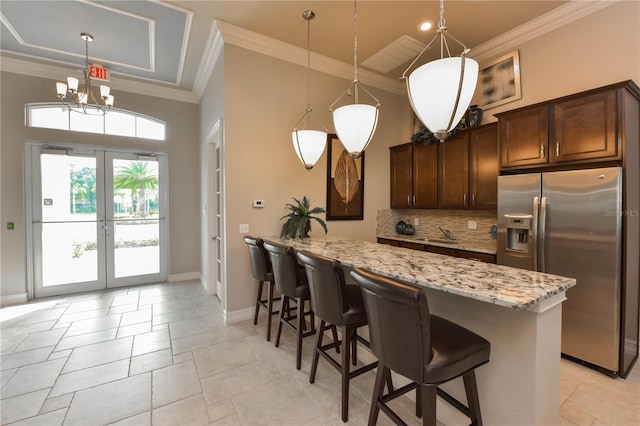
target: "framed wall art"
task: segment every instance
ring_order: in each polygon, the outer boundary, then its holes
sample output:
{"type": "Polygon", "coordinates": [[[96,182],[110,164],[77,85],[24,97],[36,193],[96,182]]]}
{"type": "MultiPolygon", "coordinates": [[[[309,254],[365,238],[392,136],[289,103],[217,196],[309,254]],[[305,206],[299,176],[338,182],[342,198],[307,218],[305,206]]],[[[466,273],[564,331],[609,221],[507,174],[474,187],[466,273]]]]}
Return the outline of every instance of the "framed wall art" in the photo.
{"type": "Polygon", "coordinates": [[[479,71],[477,87],[474,97],[471,103],[477,105],[485,110],[495,107],[517,100],[521,99],[521,89],[519,55],[519,50],[515,51],[496,59],[483,66],[479,71]]]}
{"type": "Polygon", "coordinates": [[[335,134],[329,134],[327,140],[328,161],[327,170],[327,183],[326,220],[362,220],[364,205],[364,152],[358,159],[353,159],[344,148],[341,142],[335,134]]]}

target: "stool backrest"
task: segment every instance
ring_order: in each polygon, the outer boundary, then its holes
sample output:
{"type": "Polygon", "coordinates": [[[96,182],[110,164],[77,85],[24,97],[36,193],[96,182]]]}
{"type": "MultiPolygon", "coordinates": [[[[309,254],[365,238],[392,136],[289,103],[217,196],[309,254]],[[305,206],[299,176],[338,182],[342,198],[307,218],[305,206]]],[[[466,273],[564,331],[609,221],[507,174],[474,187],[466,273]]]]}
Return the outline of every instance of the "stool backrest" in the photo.
{"type": "Polygon", "coordinates": [[[348,308],[346,297],[345,279],[343,270],[339,261],[318,255],[305,251],[300,251],[297,255],[299,261],[305,268],[309,285],[311,297],[310,301],[313,312],[322,319],[336,325],[342,324],[342,315],[348,308]]]}
{"type": "Polygon", "coordinates": [[[420,383],[424,375],[424,368],[431,361],[432,357],[430,334],[430,316],[426,296],[422,288],[385,277],[363,269],[356,269],[350,274],[361,287],[369,326],[371,349],[380,362],[402,375],[420,383]]]}
{"type": "Polygon", "coordinates": [[[253,278],[259,281],[268,281],[267,276],[268,273],[272,272],[272,266],[268,254],[264,248],[264,240],[248,235],[243,238],[248,247],[253,278]]]}
{"type": "Polygon", "coordinates": [[[302,276],[296,257],[295,251],[292,247],[271,241],[264,241],[264,247],[269,254],[273,270],[275,282],[275,286],[278,291],[286,296],[293,298],[295,297],[296,287],[302,283],[302,276]]]}

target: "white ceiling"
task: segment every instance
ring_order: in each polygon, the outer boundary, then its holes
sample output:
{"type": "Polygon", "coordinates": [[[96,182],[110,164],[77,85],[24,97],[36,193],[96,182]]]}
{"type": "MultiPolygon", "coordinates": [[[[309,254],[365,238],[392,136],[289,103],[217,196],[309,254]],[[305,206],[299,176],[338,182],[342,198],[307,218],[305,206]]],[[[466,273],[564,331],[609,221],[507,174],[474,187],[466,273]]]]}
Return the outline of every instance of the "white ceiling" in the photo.
{"type": "MultiPolygon", "coordinates": [[[[170,96],[195,101],[199,98],[199,82],[210,65],[212,31],[220,30],[225,43],[242,38],[245,45],[253,39],[260,39],[264,49],[257,43],[252,49],[278,55],[270,50],[294,49],[300,54],[307,45],[307,23],[302,17],[302,11],[312,9],[317,16],[311,23],[311,50],[322,57],[353,67],[354,27],[353,1],[297,1],[155,1],[147,0],[125,1],[86,0],[42,1],[2,0],[0,4],[2,69],[34,69],[48,69],[47,77],[58,73],[60,78],[84,66],[85,45],[80,36],[81,31],[91,33],[95,39],[89,46],[90,62],[100,64],[110,69],[113,80],[131,88],[133,84],[151,90],[160,88],[170,96]],[[270,44],[265,36],[275,40],[270,44]]],[[[614,2],[606,1],[445,0],[445,17],[449,32],[472,49],[488,45],[499,37],[526,27],[530,34],[532,22],[547,22],[555,16],[561,20],[570,20],[614,2]]],[[[425,34],[418,31],[417,25],[427,18],[437,23],[439,6],[438,1],[360,0],[358,4],[358,64],[383,79],[396,80],[408,63],[399,58],[399,66],[388,66],[389,57],[376,60],[375,55],[390,51],[394,57],[401,51],[428,43],[434,35],[433,30],[425,34]],[[388,47],[396,41],[403,41],[400,49],[388,47]]],[[[437,47],[424,55],[424,61],[433,59],[440,52],[437,47]]]]}

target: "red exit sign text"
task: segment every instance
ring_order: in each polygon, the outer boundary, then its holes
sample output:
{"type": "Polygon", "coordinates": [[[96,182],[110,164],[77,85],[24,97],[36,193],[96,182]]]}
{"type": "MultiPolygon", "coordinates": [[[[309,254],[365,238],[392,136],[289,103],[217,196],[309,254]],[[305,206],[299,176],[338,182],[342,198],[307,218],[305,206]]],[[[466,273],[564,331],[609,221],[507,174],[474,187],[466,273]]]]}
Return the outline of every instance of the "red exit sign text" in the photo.
{"type": "Polygon", "coordinates": [[[90,79],[98,80],[109,81],[109,70],[99,65],[90,65],[89,68],[90,79]]]}

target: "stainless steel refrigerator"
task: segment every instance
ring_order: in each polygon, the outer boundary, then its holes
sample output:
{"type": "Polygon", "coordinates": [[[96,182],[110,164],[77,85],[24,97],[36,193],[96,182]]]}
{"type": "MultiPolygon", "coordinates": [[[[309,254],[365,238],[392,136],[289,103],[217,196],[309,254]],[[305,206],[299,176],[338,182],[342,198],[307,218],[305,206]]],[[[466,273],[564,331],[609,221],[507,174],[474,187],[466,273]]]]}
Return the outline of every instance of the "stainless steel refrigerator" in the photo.
{"type": "Polygon", "coordinates": [[[567,299],[562,306],[562,352],[564,356],[583,362],[610,375],[623,375],[637,357],[638,335],[637,291],[629,297],[635,297],[635,315],[624,310],[633,309],[634,303],[625,303],[623,264],[623,169],[619,167],[500,176],[498,180],[498,223],[497,260],[499,264],[576,278],[577,284],[566,292],[567,299]]]}

